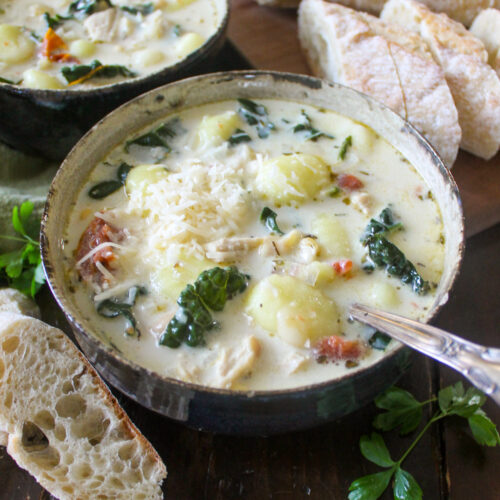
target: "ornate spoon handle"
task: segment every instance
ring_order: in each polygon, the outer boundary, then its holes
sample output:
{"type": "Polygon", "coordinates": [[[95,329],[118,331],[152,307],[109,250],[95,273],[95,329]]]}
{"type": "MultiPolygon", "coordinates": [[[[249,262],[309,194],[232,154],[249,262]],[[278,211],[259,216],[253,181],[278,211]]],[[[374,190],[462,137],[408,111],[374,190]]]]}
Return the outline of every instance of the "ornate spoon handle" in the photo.
{"type": "Polygon", "coordinates": [[[438,328],[393,314],[374,309],[355,303],[350,309],[351,317],[388,334],[392,337],[417,350],[453,368],[469,379],[471,383],[494,399],[496,403],[500,406],[500,349],[482,346],[468,341],[438,328]]]}

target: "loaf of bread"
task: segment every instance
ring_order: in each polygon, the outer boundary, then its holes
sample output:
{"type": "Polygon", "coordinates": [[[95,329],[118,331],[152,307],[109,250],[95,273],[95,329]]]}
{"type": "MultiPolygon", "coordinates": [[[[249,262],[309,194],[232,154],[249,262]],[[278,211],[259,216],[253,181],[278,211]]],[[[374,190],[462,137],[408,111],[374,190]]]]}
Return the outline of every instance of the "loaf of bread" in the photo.
{"type": "Polygon", "coordinates": [[[33,318],[10,312],[0,312],[0,424],[1,438],[7,441],[7,451],[19,465],[27,470],[52,494],[61,499],[162,499],[161,484],[166,475],[165,466],[154,449],[131,422],[96,372],[62,331],[33,318]]]}
{"type": "Polygon", "coordinates": [[[488,53],[488,61],[500,78],[500,10],[496,9],[485,9],[476,17],[470,29],[471,33],[482,41],[488,53]]]}
{"type": "MultiPolygon", "coordinates": [[[[491,7],[500,8],[500,0],[422,0],[422,3],[429,7],[432,11],[445,13],[450,17],[468,26],[470,26],[474,19],[482,9],[491,7]]],[[[387,0],[333,0],[336,2],[355,9],[364,10],[375,14],[379,14],[387,0]]]]}
{"type": "Polygon", "coordinates": [[[371,15],[321,0],[303,0],[299,9],[299,39],[312,71],[317,75],[351,87],[378,99],[410,122],[427,137],[434,146],[447,166],[451,167],[456,158],[461,136],[457,113],[451,94],[441,69],[434,61],[428,48],[420,36],[396,26],[388,24],[371,15]]]}
{"type": "Polygon", "coordinates": [[[435,59],[442,68],[451,91],[458,111],[459,121],[462,131],[462,148],[484,159],[490,159],[496,154],[500,146],[500,80],[497,74],[487,63],[488,55],[483,43],[460,24],[452,20],[444,14],[435,14],[422,4],[414,0],[389,0],[382,11],[381,18],[386,21],[398,24],[405,29],[412,30],[421,35],[428,45],[435,59]]]}
{"type": "Polygon", "coordinates": [[[37,318],[40,318],[40,312],[38,307],[34,301],[16,289],[10,288],[0,289],[0,312],[9,312],[21,314],[37,318]]]}

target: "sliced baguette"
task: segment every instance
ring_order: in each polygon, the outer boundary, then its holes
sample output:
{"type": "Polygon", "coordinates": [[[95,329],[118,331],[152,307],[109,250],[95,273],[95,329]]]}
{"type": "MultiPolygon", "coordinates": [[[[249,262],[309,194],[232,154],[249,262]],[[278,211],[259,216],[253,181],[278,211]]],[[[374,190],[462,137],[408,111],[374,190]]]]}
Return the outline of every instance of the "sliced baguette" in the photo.
{"type": "Polygon", "coordinates": [[[19,465],[27,470],[53,495],[62,499],[162,499],[161,482],[166,476],[165,466],[154,449],[131,422],[96,372],[63,332],[36,319],[14,313],[2,312],[0,316],[0,430],[8,435],[7,451],[19,465]]]}
{"type": "Polygon", "coordinates": [[[488,53],[488,61],[500,78],[500,10],[496,9],[485,9],[476,17],[470,29],[471,33],[482,41],[488,53]]]}
{"type": "Polygon", "coordinates": [[[303,0],[299,9],[299,38],[309,64],[316,75],[347,85],[378,99],[410,122],[429,139],[443,159],[446,165],[451,167],[456,159],[461,136],[457,112],[449,89],[441,69],[434,61],[428,47],[418,35],[386,23],[373,16],[321,0],[303,0]]]}
{"type": "MultiPolygon", "coordinates": [[[[422,0],[422,3],[426,5],[435,12],[440,12],[445,13],[450,17],[468,26],[470,26],[474,19],[482,9],[493,7],[500,8],[500,0],[464,0],[460,1],[456,0],[422,0]]],[[[335,0],[335,2],[356,9],[364,10],[375,14],[379,14],[387,0],[335,0]]]]}
{"type": "Polygon", "coordinates": [[[34,301],[16,289],[10,288],[0,289],[0,312],[9,312],[21,314],[37,318],[40,318],[40,310],[34,301]]]}
{"type": "Polygon", "coordinates": [[[494,70],[487,63],[488,55],[482,42],[464,28],[461,24],[454,21],[443,14],[435,14],[422,4],[413,0],[389,0],[382,11],[381,18],[386,21],[395,23],[406,29],[413,30],[421,35],[428,45],[435,59],[442,68],[456,104],[462,133],[461,147],[469,152],[485,159],[491,159],[500,147],[500,81],[494,70]]]}

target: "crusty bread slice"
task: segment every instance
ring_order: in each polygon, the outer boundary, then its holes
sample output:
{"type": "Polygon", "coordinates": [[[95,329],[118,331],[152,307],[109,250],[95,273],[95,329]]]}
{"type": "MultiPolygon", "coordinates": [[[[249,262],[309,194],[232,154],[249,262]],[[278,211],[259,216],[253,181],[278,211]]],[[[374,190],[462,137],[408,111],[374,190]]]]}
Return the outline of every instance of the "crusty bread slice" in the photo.
{"type": "Polygon", "coordinates": [[[441,69],[434,61],[430,52],[420,36],[384,22],[373,16],[321,0],[303,0],[299,9],[299,38],[311,68],[316,75],[347,85],[378,99],[410,122],[430,140],[447,166],[452,167],[457,154],[461,136],[457,112],[449,89],[441,69]]]}
{"type": "Polygon", "coordinates": [[[37,318],[40,318],[40,311],[36,303],[31,299],[16,289],[10,288],[0,289],[0,312],[9,312],[21,314],[37,318]]]}
{"type": "Polygon", "coordinates": [[[63,332],[36,319],[14,313],[2,312],[0,316],[0,430],[8,435],[7,451],[20,466],[28,470],[49,492],[61,499],[162,499],[161,483],[166,474],[165,466],[154,449],[131,422],[96,372],[63,332]]]}
{"type": "Polygon", "coordinates": [[[482,41],[488,53],[488,61],[500,78],[500,10],[496,9],[485,9],[476,17],[470,29],[471,33],[482,41]]]}
{"type": "Polygon", "coordinates": [[[454,21],[443,14],[435,14],[422,4],[413,0],[389,0],[382,11],[381,19],[398,24],[406,29],[413,30],[422,36],[431,50],[435,59],[442,67],[457,107],[462,134],[461,148],[485,159],[489,159],[495,155],[500,145],[500,81],[494,70],[487,63],[488,56],[482,42],[464,28],[461,24],[454,21]]]}
{"type": "MultiPolygon", "coordinates": [[[[426,5],[435,12],[440,12],[445,13],[450,17],[468,26],[470,26],[474,19],[482,9],[490,7],[500,8],[500,0],[422,0],[422,3],[426,5]]],[[[364,10],[375,14],[379,14],[387,0],[333,0],[336,2],[352,8],[364,10]]]]}

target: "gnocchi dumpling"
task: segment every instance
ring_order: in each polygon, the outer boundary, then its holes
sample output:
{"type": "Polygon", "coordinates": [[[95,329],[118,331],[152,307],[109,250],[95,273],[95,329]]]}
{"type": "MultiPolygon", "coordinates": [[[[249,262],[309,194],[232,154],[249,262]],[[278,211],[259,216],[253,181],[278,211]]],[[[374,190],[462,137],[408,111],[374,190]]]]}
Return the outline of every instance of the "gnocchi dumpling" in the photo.
{"type": "Polygon", "coordinates": [[[207,259],[199,259],[194,256],[188,256],[181,254],[179,260],[173,265],[161,267],[154,272],[152,276],[152,281],[154,288],[155,286],[161,296],[176,301],[180,293],[189,283],[193,283],[204,270],[214,267],[214,262],[207,259]]]}
{"type": "Polygon", "coordinates": [[[198,128],[197,135],[199,144],[203,146],[214,146],[220,144],[224,141],[228,140],[232,134],[241,124],[241,120],[236,112],[232,111],[228,111],[217,115],[209,116],[204,116],[198,128]]]}
{"type": "Polygon", "coordinates": [[[322,336],[339,334],[339,316],[335,302],[320,291],[308,285],[299,279],[291,276],[273,274],[259,282],[249,293],[246,305],[246,312],[254,319],[257,324],[266,330],[279,336],[283,341],[298,347],[304,347],[308,342],[313,342],[322,336]]]}
{"type": "Polygon", "coordinates": [[[192,33],[187,33],[181,36],[178,41],[176,46],[176,50],[178,58],[181,59],[193,52],[205,43],[205,38],[198,33],[190,32],[192,33]]]}
{"type": "Polygon", "coordinates": [[[165,7],[165,10],[170,11],[177,10],[182,8],[190,4],[196,0],[159,0],[159,3],[158,1],[160,7],[165,7]]]}
{"type": "Polygon", "coordinates": [[[88,40],[82,39],[78,39],[71,42],[70,47],[70,53],[75,56],[81,58],[90,57],[95,53],[96,49],[96,45],[92,42],[88,40]]]}
{"type": "Polygon", "coordinates": [[[161,63],[165,59],[165,55],[162,51],[154,49],[144,49],[133,54],[133,61],[137,66],[146,67],[152,66],[161,63]]]}
{"type": "Polygon", "coordinates": [[[330,175],[330,169],[324,160],[319,156],[301,153],[286,155],[281,155],[263,162],[259,167],[256,177],[256,188],[263,196],[278,205],[306,201],[314,197],[329,183],[330,175]]]}
{"type": "Polygon", "coordinates": [[[22,62],[32,57],[35,50],[35,43],[26,36],[21,28],[22,27],[5,24],[0,24],[0,61],[6,63],[13,64],[22,62]]]}
{"type": "Polygon", "coordinates": [[[63,89],[65,86],[55,77],[43,71],[35,69],[28,69],[23,74],[23,86],[26,87],[36,89],[63,89]]]}
{"type": "Polygon", "coordinates": [[[321,214],[313,220],[311,228],[314,235],[317,236],[319,242],[323,250],[331,257],[349,257],[351,254],[351,247],[347,232],[337,217],[327,214],[321,214]]]}
{"type": "Polygon", "coordinates": [[[384,282],[375,282],[371,288],[371,298],[373,303],[376,307],[387,308],[392,308],[400,304],[401,301],[398,295],[397,291],[391,284],[384,282]]]}
{"type": "Polygon", "coordinates": [[[376,134],[369,128],[363,125],[359,124],[353,124],[351,129],[350,134],[352,138],[352,147],[364,153],[368,153],[373,147],[376,138],[376,134]]]}
{"type": "Polygon", "coordinates": [[[135,191],[140,191],[145,192],[148,186],[168,177],[168,171],[164,165],[156,164],[143,164],[136,166],[128,173],[125,184],[126,190],[129,194],[135,191]]]}

